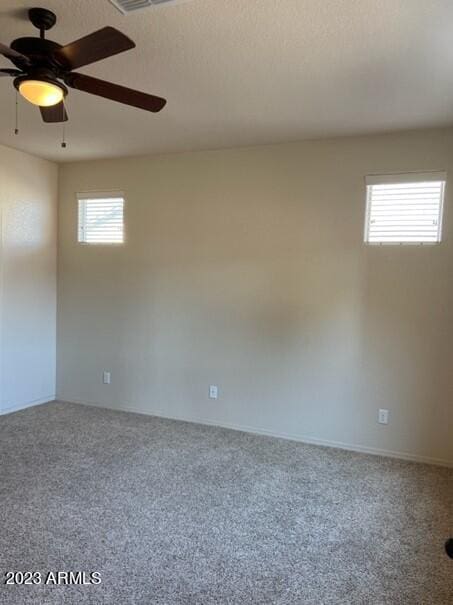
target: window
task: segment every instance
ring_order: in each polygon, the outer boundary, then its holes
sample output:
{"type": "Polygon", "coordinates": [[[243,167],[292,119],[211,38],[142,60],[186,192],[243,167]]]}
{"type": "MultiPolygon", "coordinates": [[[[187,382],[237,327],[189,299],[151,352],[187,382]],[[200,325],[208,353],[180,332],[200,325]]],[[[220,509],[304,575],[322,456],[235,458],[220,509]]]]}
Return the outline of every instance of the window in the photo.
{"type": "Polygon", "coordinates": [[[370,176],[366,178],[367,192],[367,206],[365,228],[365,242],[372,244],[431,244],[441,242],[442,214],[446,177],[446,173],[432,172],[423,174],[413,173],[404,175],[370,176]]]}
{"type": "Polygon", "coordinates": [[[123,219],[124,199],[123,194],[110,192],[106,193],[96,193],[78,194],[78,241],[82,243],[93,244],[120,244],[124,242],[124,223],[123,219]]]}

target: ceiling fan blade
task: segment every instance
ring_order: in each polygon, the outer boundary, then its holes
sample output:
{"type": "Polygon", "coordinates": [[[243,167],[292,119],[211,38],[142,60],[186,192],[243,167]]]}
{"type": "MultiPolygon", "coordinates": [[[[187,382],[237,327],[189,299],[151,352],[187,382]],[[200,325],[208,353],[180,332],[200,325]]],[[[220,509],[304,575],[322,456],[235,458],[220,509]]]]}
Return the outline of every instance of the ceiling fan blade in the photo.
{"type": "Polygon", "coordinates": [[[54,58],[66,68],[72,70],[98,61],[117,54],[126,51],[135,47],[135,43],[124,34],[112,27],[104,27],[55,51],[54,58]]]}
{"type": "Polygon", "coordinates": [[[24,55],[5,45],[0,43],[0,54],[13,61],[15,60],[18,61],[20,60],[24,65],[30,65],[30,60],[24,55]]]}
{"type": "Polygon", "coordinates": [[[47,123],[59,123],[68,121],[68,116],[63,101],[62,101],[56,105],[47,107],[40,107],[40,109],[43,121],[47,123]]]}
{"type": "Polygon", "coordinates": [[[7,69],[0,69],[0,77],[10,76],[11,77],[19,76],[22,72],[19,70],[14,69],[10,69],[6,68],[7,69]]]}
{"type": "Polygon", "coordinates": [[[153,112],[160,112],[166,104],[166,100],[162,98],[125,87],[82,74],[72,73],[65,76],[65,81],[68,86],[83,91],[128,105],[153,112]]]}

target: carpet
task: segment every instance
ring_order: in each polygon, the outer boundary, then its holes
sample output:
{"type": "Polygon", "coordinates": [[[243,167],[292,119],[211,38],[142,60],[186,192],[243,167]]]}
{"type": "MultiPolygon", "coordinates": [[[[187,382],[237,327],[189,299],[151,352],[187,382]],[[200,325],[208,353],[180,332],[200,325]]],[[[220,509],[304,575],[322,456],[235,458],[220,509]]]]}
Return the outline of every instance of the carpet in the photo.
{"type": "Polygon", "coordinates": [[[453,561],[444,553],[444,543],[453,530],[453,470],[315,446],[212,427],[90,407],[56,402],[0,417],[0,603],[8,605],[94,604],[123,605],[299,604],[314,605],[446,605],[453,602],[453,561]],[[35,572],[36,585],[4,585],[6,571],[35,572]],[[90,583],[92,572],[100,573],[101,583],[90,583]]]}

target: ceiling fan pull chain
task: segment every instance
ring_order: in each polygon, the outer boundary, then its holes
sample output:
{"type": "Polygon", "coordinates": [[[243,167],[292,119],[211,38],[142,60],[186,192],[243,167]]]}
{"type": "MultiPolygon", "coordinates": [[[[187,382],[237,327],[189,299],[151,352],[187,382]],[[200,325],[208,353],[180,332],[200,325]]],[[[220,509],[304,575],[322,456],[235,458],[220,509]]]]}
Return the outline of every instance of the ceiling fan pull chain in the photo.
{"type": "Polygon", "coordinates": [[[19,134],[18,121],[18,93],[16,89],[15,109],[15,127],[14,134],[17,135],[19,134]]]}
{"type": "MultiPolygon", "coordinates": [[[[61,146],[62,148],[66,148],[67,146],[65,138],[65,123],[66,122],[62,121],[62,141],[61,146]]],[[[64,120],[64,112],[65,110],[63,104],[62,106],[62,117],[64,120]]]]}

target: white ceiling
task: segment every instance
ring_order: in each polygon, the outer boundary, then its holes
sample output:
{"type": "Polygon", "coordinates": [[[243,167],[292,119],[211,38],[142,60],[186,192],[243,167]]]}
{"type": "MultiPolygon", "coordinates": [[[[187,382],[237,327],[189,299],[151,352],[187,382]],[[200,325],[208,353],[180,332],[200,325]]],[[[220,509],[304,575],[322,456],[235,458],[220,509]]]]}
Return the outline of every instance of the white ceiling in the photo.
{"type": "MultiPolygon", "coordinates": [[[[123,31],[136,42],[137,48],[78,71],[166,97],[169,105],[159,114],[151,114],[73,90],[66,102],[70,119],[67,129],[68,148],[60,148],[61,126],[42,124],[38,110],[24,101],[20,102],[20,135],[13,135],[15,98],[11,78],[0,78],[0,143],[59,161],[150,153],[252,145],[301,139],[446,125],[453,123],[453,0],[192,0],[179,4],[147,9],[123,17],[107,0],[46,0],[40,3],[57,13],[59,21],[48,37],[64,44],[109,24],[123,31]]],[[[36,33],[25,17],[23,9],[36,5],[36,0],[0,0],[0,20],[1,42],[8,44],[15,38],[36,33]]],[[[9,61],[1,59],[0,67],[10,66],[9,61]]]]}

